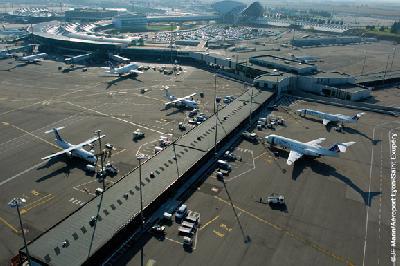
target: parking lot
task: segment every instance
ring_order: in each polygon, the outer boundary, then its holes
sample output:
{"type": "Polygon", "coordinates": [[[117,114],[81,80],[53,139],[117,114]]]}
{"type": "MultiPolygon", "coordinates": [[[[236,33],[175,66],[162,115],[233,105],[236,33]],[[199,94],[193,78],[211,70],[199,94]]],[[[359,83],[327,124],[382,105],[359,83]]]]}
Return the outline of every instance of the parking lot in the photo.
{"type": "MultiPolygon", "coordinates": [[[[332,126],[324,127],[320,121],[295,115],[294,110],[307,107],[333,113],[352,114],[358,111],[296,100],[289,98],[283,98],[277,111],[273,111],[273,115],[281,117],[285,120],[285,125],[259,131],[255,130],[260,140],[257,145],[244,140],[231,150],[242,159],[231,163],[232,171],[222,179],[218,179],[216,171],[212,172],[203,183],[199,185],[185,202],[189,209],[201,213],[201,223],[197,231],[193,236],[193,249],[189,251],[183,247],[183,239],[178,233],[178,224],[167,225],[165,238],[152,238],[151,232],[143,240],[144,263],[171,265],[343,265],[368,265],[389,264],[390,226],[390,209],[389,200],[390,188],[388,131],[398,131],[398,121],[393,117],[368,112],[358,123],[345,127],[344,132],[336,132],[332,126]],[[287,151],[270,147],[263,142],[263,138],[271,133],[288,137],[306,142],[321,137],[328,138],[322,145],[327,146],[337,142],[352,141],[357,142],[338,158],[324,157],[315,159],[305,158],[299,160],[292,166],[286,165],[287,151]],[[286,208],[273,208],[267,204],[266,197],[274,193],[285,196],[286,208]]],[[[140,248],[134,248],[121,258],[120,264],[136,265],[140,264],[140,248]]]]}

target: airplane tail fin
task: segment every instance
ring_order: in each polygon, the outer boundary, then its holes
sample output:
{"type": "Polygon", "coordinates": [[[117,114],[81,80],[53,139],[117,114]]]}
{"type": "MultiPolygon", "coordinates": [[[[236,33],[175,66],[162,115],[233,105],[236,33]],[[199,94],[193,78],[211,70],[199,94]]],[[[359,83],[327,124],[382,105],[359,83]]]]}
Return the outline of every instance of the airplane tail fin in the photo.
{"type": "Polygon", "coordinates": [[[165,91],[165,97],[168,99],[170,99],[170,95],[171,96],[169,92],[169,87],[168,86],[164,86],[163,90],[165,91]]]}
{"type": "Polygon", "coordinates": [[[110,72],[112,69],[113,71],[115,67],[114,66],[112,62],[111,61],[107,61],[106,64],[108,65],[110,72]]]}
{"type": "Polygon", "coordinates": [[[358,119],[366,113],[362,112],[360,113],[358,113],[352,117],[352,120],[360,120],[358,119]]]}
{"type": "Polygon", "coordinates": [[[57,140],[62,141],[63,141],[63,140],[58,131],[64,128],[65,127],[57,127],[59,128],[54,128],[45,132],[47,134],[53,132],[54,132],[55,135],[57,140]]]}
{"type": "Polygon", "coordinates": [[[354,142],[348,142],[346,143],[339,143],[335,144],[329,148],[330,151],[337,152],[337,153],[342,152],[342,153],[346,152],[347,148],[348,147],[356,143],[354,142]]]}

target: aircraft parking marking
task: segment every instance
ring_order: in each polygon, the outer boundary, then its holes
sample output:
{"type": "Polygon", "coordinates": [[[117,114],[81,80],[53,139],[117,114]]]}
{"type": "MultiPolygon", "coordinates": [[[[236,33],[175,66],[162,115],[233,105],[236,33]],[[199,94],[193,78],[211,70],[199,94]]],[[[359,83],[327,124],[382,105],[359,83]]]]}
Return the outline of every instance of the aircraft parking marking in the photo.
{"type": "Polygon", "coordinates": [[[225,234],[215,230],[213,230],[213,233],[219,237],[221,238],[225,236],[225,234]]]}
{"type": "MultiPolygon", "coordinates": [[[[367,203],[365,207],[366,208],[365,229],[364,243],[363,252],[363,261],[362,265],[364,266],[365,264],[366,253],[367,243],[368,229],[369,217],[369,213],[370,205],[369,207],[367,203]]],[[[370,167],[369,176],[368,195],[372,194],[371,193],[371,190],[372,172],[374,160],[374,145],[372,145],[371,148],[371,154],[370,167]]],[[[399,124],[400,122],[396,121],[387,121],[389,122],[384,122],[375,126],[372,131],[372,140],[375,140],[375,134],[376,128],[380,129],[385,128],[384,125],[395,123],[399,124]]],[[[388,133],[388,137],[390,138],[390,132],[393,128],[390,128],[388,133]]],[[[371,198],[368,198],[368,202],[370,202],[371,198]]],[[[389,143],[390,143],[390,139],[389,138],[389,143]]]]}
{"type": "Polygon", "coordinates": [[[13,232],[18,234],[20,231],[21,230],[19,230],[14,226],[5,220],[4,218],[0,217],[0,221],[9,228],[10,228],[13,232]]]}
{"type": "Polygon", "coordinates": [[[125,120],[121,118],[116,117],[112,115],[107,114],[99,111],[72,103],[68,101],[64,102],[66,103],[73,106],[84,109],[84,110],[94,112],[100,115],[118,120],[119,121],[124,122],[136,127],[141,127],[147,130],[158,133],[162,135],[164,135],[164,133],[160,131],[153,129],[149,127],[144,126],[130,121],[125,120]]]}
{"type": "Polygon", "coordinates": [[[216,216],[207,222],[202,226],[199,228],[199,231],[202,231],[203,230],[209,225],[215,221],[219,218],[219,215],[216,216]]]}
{"type": "Polygon", "coordinates": [[[248,170],[237,175],[227,179],[225,179],[225,182],[229,182],[238,178],[239,177],[240,177],[252,171],[256,168],[255,164],[255,160],[253,156],[253,151],[251,150],[247,150],[247,148],[244,152],[250,153],[252,157],[252,165],[251,163],[252,168],[248,169],[248,170]]]}
{"type": "Polygon", "coordinates": [[[32,209],[44,204],[55,198],[55,196],[51,194],[49,194],[43,197],[38,200],[35,201],[28,205],[25,205],[24,208],[22,208],[20,212],[21,214],[21,215],[26,213],[32,209]]]}
{"type": "MultiPolygon", "coordinates": [[[[89,184],[94,182],[98,182],[96,180],[92,180],[75,186],[72,188],[75,190],[89,195],[96,196],[96,194],[95,193],[91,193],[85,186],[83,189],[81,189],[79,187],[88,185],[89,184]]],[[[115,182],[109,181],[110,182],[114,183],[115,182]]]]}
{"type": "MultiPolygon", "coordinates": [[[[354,263],[348,259],[342,256],[338,255],[333,252],[306,238],[298,234],[292,232],[287,229],[262,218],[250,212],[239,207],[232,203],[217,196],[214,196],[214,198],[223,203],[227,205],[232,206],[236,209],[249,216],[262,223],[266,224],[270,226],[276,230],[285,234],[291,238],[297,240],[305,245],[309,246],[323,254],[334,259],[339,262],[344,263],[347,265],[354,265],[354,263]]],[[[216,235],[217,233],[214,231],[216,235]]]]}
{"type": "Polygon", "coordinates": [[[112,153],[111,156],[115,156],[126,151],[127,151],[127,149],[123,149],[115,153],[112,153]]]}
{"type": "Polygon", "coordinates": [[[28,168],[17,174],[16,174],[13,176],[1,182],[0,181],[0,186],[2,186],[7,183],[20,176],[28,172],[41,166],[47,162],[42,161],[42,162],[39,163],[29,168],[28,168]]]}
{"type": "Polygon", "coordinates": [[[0,116],[13,112],[18,111],[23,109],[28,108],[32,106],[37,105],[42,103],[42,101],[40,101],[38,102],[24,106],[17,108],[1,113],[0,112],[0,116]]]}
{"type": "Polygon", "coordinates": [[[58,146],[38,136],[17,126],[12,124],[8,122],[1,122],[6,126],[10,126],[24,133],[33,137],[58,149],[60,150],[62,149],[58,146]]]}
{"type": "Polygon", "coordinates": [[[87,202],[79,200],[73,197],[68,201],[71,203],[75,205],[81,206],[85,204],[87,202]]]}
{"type": "Polygon", "coordinates": [[[165,237],[165,239],[178,244],[181,245],[183,245],[183,242],[180,242],[176,240],[171,238],[165,237]]]}
{"type": "MultiPolygon", "coordinates": [[[[22,134],[22,135],[6,141],[0,144],[1,149],[0,150],[0,154],[7,152],[8,152],[9,149],[13,149],[20,146],[28,143],[30,141],[27,139],[22,139],[25,137],[30,135],[27,134],[22,134]],[[8,144],[12,143],[10,142],[15,142],[11,144],[13,145],[8,145],[4,147],[1,146],[8,144]]],[[[33,131],[31,131],[31,133],[44,131],[56,124],[58,124],[63,121],[67,120],[69,122],[64,122],[63,125],[66,126],[81,120],[85,118],[76,116],[79,114],[75,114],[60,120],[47,125],[37,129],[33,131]],[[76,118],[74,119],[70,119],[74,117],[76,118]]],[[[3,121],[3,125],[9,125],[9,123],[3,121]]]]}

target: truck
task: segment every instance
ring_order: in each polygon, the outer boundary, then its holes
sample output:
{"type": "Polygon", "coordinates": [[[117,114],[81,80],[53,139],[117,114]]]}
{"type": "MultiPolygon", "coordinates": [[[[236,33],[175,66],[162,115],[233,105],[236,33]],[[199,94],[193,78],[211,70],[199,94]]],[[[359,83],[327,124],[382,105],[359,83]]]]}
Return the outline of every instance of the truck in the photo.
{"type": "Polygon", "coordinates": [[[132,134],[133,140],[138,140],[142,138],[144,138],[145,134],[144,136],[144,132],[143,132],[139,129],[135,130],[132,134]]]}
{"type": "Polygon", "coordinates": [[[267,197],[267,203],[271,205],[283,205],[285,204],[285,200],[283,195],[275,194],[277,193],[272,193],[271,195],[267,197]]]}
{"type": "Polygon", "coordinates": [[[256,133],[253,132],[251,133],[247,131],[245,131],[242,133],[242,137],[248,141],[251,142],[255,143],[256,141],[257,143],[257,137],[256,133]]]}
{"type": "Polygon", "coordinates": [[[230,172],[232,168],[231,167],[225,160],[218,160],[217,163],[218,168],[222,169],[223,170],[228,171],[230,172]]]}
{"type": "Polygon", "coordinates": [[[186,204],[182,204],[178,209],[175,215],[175,218],[177,222],[179,222],[186,217],[187,213],[187,206],[186,204]]]}

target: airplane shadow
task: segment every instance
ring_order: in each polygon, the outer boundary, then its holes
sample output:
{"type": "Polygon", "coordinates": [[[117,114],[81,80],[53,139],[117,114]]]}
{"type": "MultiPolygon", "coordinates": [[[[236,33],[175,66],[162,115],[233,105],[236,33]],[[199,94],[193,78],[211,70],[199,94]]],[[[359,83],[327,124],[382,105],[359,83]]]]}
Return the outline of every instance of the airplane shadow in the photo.
{"type": "Polygon", "coordinates": [[[356,129],[348,127],[343,127],[343,131],[350,134],[357,134],[364,137],[365,138],[371,141],[373,145],[377,145],[378,143],[382,141],[382,140],[373,139],[364,133],[363,133],[356,129]]]}
{"type": "Polygon", "coordinates": [[[27,63],[21,63],[17,64],[14,66],[10,68],[2,70],[0,71],[10,71],[14,69],[22,67],[25,67],[29,64],[27,63]]]}
{"type": "Polygon", "coordinates": [[[94,174],[89,173],[86,169],[86,163],[81,160],[82,159],[76,158],[65,158],[59,159],[55,158],[50,160],[45,164],[37,168],[37,170],[48,168],[57,163],[62,162],[64,163],[64,165],[56,170],[37,179],[36,182],[39,183],[44,181],[50,178],[56,177],[58,175],[63,174],[67,177],[68,177],[72,169],[78,168],[79,169],[85,173],[85,175],[90,176],[94,176],[94,174]]]}
{"type": "MultiPolygon", "coordinates": [[[[169,116],[180,113],[184,113],[185,111],[185,109],[179,108],[175,108],[175,110],[164,115],[169,116]]],[[[161,110],[168,110],[168,107],[167,109],[164,108],[164,109],[161,110]]]]}
{"type": "Polygon", "coordinates": [[[296,181],[305,168],[309,167],[314,173],[325,176],[332,176],[336,178],[344,183],[350,187],[355,191],[360,194],[364,201],[365,205],[371,206],[371,202],[374,197],[381,194],[381,192],[368,192],[364,191],[358,186],[348,177],[341,174],[337,172],[335,168],[331,166],[314,159],[305,157],[298,160],[294,163],[292,174],[292,179],[296,181]]]}
{"type": "Polygon", "coordinates": [[[77,66],[79,67],[74,67],[64,68],[62,71],[62,73],[67,73],[78,70],[81,70],[87,67],[83,66],[77,66]]]}
{"type": "Polygon", "coordinates": [[[141,80],[137,79],[137,76],[139,75],[135,75],[131,74],[132,75],[126,75],[118,77],[117,78],[107,82],[107,86],[106,89],[108,89],[112,86],[115,85],[120,82],[124,80],[130,79],[135,80],[139,82],[143,82],[141,80]]]}
{"type": "MultiPolygon", "coordinates": [[[[377,145],[381,140],[375,140],[371,138],[367,135],[365,133],[361,132],[358,130],[351,127],[347,127],[345,126],[342,128],[343,132],[350,134],[357,134],[371,141],[373,145],[377,145]]],[[[307,120],[319,123],[322,125],[322,120],[317,119],[312,117],[303,116],[301,117],[307,120]]],[[[333,127],[335,127],[336,123],[332,122],[329,122],[325,127],[328,132],[330,132],[333,127]]]]}

